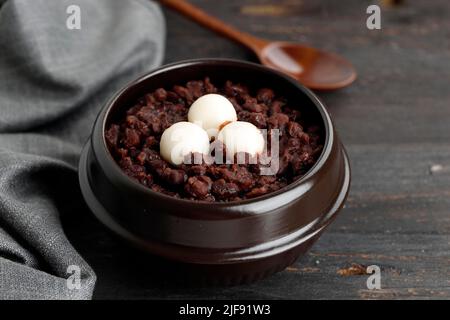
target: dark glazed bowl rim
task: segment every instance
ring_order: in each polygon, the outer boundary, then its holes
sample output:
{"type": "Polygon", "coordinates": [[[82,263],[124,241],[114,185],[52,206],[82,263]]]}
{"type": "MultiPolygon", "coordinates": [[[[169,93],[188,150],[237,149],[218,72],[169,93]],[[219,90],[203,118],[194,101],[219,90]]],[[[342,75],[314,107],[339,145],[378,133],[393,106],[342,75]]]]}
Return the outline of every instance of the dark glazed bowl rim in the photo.
{"type": "MultiPolygon", "coordinates": [[[[240,60],[219,58],[204,58],[200,59],[195,59],[185,60],[165,65],[141,76],[137,79],[130,82],[120,89],[106,104],[98,116],[94,124],[94,130],[91,138],[95,136],[95,130],[101,130],[101,147],[110,161],[114,164],[109,168],[114,171],[115,178],[119,179],[130,187],[138,191],[176,203],[194,205],[199,208],[205,206],[233,207],[255,203],[272,198],[300,186],[314,177],[320,170],[326,162],[331,152],[335,138],[332,121],[324,105],[314,93],[294,79],[276,70],[258,64],[240,60]],[[226,202],[211,202],[199,200],[192,200],[180,198],[176,198],[147,188],[131,178],[124,173],[111,154],[106,142],[105,133],[107,119],[108,119],[112,108],[120,97],[128,92],[131,88],[144,81],[150,78],[165,72],[174,70],[193,65],[206,65],[204,64],[221,65],[226,65],[230,67],[244,67],[260,71],[280,77],[289,82],[309,98],[319,112],[324,126],[325,136],[324,147],[319,157],[314,165],[299,179],[276,191],[253,198],[226,202]],[[99,127],[99,121],[101,121],[101,125],[99,127]]],[[[94,144],[96,139],[92,139],[94,144]]]]}

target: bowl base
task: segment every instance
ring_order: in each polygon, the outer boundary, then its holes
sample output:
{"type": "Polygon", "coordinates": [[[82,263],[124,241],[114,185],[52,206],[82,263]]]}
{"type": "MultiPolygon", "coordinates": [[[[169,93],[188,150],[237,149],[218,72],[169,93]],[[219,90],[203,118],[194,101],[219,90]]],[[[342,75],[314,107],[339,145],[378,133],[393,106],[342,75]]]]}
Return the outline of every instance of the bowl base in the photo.
{"type": "MultiPolygon", "coordinates": [[[[160,259],[162,263],[169,262],[173,266],[177,274],[183,274],[175,280],[202,286],[231,286],[251,283],[283,270],[294,262],[309,249],[329,224],[333,221],[343,205],[350,185],[350,170],[348,158],[344,150],[344,182],[342,186],[341,193],[327,215],[325,220],[320,222],[320,226],[315,229],[314,232],[295,240],[296,246],[291,246],[285,250],[281,250],[275,254],[257,259],[240,261],[235,263],[211,264],[207,264],[189,263],[164,259],[160,259]]],[[[142,251],[152,254],[150,248],[154,247],[154,243],[149,240],[142,238],[126,229],[113,218],[96,198],[89,183],[88,172],[88,154],[90,150],[89,141],[83,149],[80,160],[79,173],[79,179],[82,192],[85,200],[88,206],[100,222],[116,235],[142,251]]]]}

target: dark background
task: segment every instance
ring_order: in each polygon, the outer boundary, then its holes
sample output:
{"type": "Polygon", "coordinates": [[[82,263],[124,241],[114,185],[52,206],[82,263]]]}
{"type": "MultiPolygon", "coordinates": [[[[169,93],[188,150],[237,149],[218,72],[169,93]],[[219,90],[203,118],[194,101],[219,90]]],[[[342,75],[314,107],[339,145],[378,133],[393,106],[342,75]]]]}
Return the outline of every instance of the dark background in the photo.
{"type": "MultiPolygon", "coordinates": [[[[98,274],[98,280],[94,298],[147,299],[197,299],[242,299],[411,298],[450,298],[450,18],[450,3],[445,0],[409,0],[399,6],[382,6],[382,30],[371,31],[366,28],[366,9],[369,4],[382,4],[376,1],[292,0],[273,1],[255,0],[190,0],[207,11],[240,29],[265,38],[301,42],[342,54],[356,66],[360,77],[351,87],[331,93],[318,93],[328,107],[350,156],[353,178],[351,191],[345,208],[335,222],[305,256],[284,271],[252,285],[222,288],[199,288],[180,284],[171,278],[178,270],[167,269],[162,275],[155,260],[130,250],[104,230],[86,209],[65,225],[69,238],[98,274]],[[381,290],[370,291],[366,287],[367,275],[358,274],[372,263],[381,267],[381,290]]],[[[256,61],[249,51],[198,26],[175,13],[165,10],[168,32],[165,63],[191,58],[210,57],[225,57],[256,61]]]]}

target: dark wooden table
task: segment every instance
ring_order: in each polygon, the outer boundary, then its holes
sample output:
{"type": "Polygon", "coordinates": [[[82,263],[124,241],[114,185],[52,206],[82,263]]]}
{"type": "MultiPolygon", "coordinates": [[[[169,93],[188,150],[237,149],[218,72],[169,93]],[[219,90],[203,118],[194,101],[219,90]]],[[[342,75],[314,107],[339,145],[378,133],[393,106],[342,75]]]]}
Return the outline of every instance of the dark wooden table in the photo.
{"type": "MultiPolygon", "coordinates": [[[[224,288],[200,288],[180,285],[171,280],[170,271],[163,278],[155,272],[153,260],[131,252],[102,228],[89,213],[81,214],[69,233],[77,232],[75,245],[97,272],[98,281],[94,297],[98,299],[166,299],[228,298],[235,299],[295,299],[450,298],[450,5],[447,0],[428,1],[424,0],[405,1],[403,5],[382,9],[382,30],[369,31],[366,27],[366,6],[377,1],[348,0],[344,1],[322,0],[318,1],[292,0],[269,1],[261,0],[191,0],[197,5],[241,29],[266,38],[303,42],[344,55],[353,62],[359,73],[358,81],[349,88],[331,93],[319,93],[331,112],[351,160],[353,178],[351,191],[345,209],[309,253],[284,271],[252,285],[224,288]],[[368,290],[366,286],[367,275],[350,275],[352,263],[363,267],[374,264],[381,267],[381,290],[368,290]]],[[[165,10],[168,30],[166,62],[203,57],[228,57],[254,61],[254,57],[246,50],[202,28],[172,12],[165,10]]]]}

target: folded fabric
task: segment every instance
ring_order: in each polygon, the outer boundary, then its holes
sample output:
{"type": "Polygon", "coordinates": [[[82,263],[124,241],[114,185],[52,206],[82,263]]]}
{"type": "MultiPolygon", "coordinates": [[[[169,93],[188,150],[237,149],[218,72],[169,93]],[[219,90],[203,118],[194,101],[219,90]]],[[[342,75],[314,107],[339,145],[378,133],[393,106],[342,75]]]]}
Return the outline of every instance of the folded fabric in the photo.
{"type": "Polygon", "coordinates": [[[80,196],[76,168],[82,144],[86,141],[97,113],[111,95],[121,87],[139,75],[161,64],[163,57],[165,30],[163,17],[158,6],[147,0],[0,0],[0,299],[88,299],[92,297],[96,278],[95,273],[72,246],[62,230],[60,217],[69,213],[71,204],[83,201],[80,196]]]}

